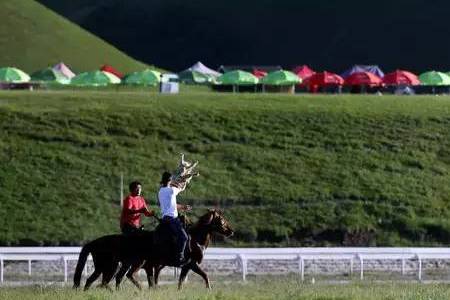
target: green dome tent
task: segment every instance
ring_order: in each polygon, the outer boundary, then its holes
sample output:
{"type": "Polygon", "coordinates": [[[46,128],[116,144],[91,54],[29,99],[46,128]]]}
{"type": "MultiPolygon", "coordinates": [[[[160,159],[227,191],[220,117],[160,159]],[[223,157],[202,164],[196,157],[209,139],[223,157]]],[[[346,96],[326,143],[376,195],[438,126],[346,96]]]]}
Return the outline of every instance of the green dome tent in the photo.
{"type": "Polygon", "coordinates": [[[52,68],[47,68],[36,72],[31,75],[31,81],[46,82],[64,84],[66,84],[70,83],[70,79],[65,76],[64,75],[64,74],[52,68]]]}
{"type": "Polygon", "coordinates": [[[431,86],[450,86],[450,76],[444,73],[440,72],[433,71],[429,71],[429,72],[422,73],[419,77],[420,82],[421,81],[422,85],[431,86]]]}
{"type": "Polygon", "coordinates": [[[121,80],[116,76],[110,73],[101,71],[93,71],[91,72],[85,72],[78,75],[73,78],[72,77],[71,83],[72,85],[83,86],[90,86],[94,87],[99,86],[106,86],[110,84],[117,84],[121,82],[121,80]]]}
{"type": "Polygon", "coordinates": [[[187,84],[208,84],[213,82],[214,81],[214,77],[206,74],[201,73],[197,71],[190,70],[188,69],[178,74],[179,76],[180,82],[187,84]]]}
{"type": "Polygon", "coordinates": [[[301,83],[301,79],[295,74],[289,71],[279,70],[280,71],[275,71],[268,74],[260,80],[260,83],[267,85],[282,86],[286,86],[293,85],[301,83]]]}
{"type": "Polygon", "coordinates": [[[153,86],[157,85],[160,82],[161,74],[160,72],[148,69],[142,71],[136,72],[126,75],[124,79],[123,78],[123,83],[127,85],[153,86]]]}
{"type": "Polygon", "coordinates": [[[22,83],[27,82],[30,80],[30,76],[21,70],[16,68],[10,67],[6,67],[4,68],[0,68],[0,82],[17,83],[22,83]]]}
{"type": "Polygon", "coordinates": [[[251,73],[239,70],[234,70],[236,71],[231,71],[226,73],[222,75],[217,78],[217,82],[220,84],[227,85],[238,85],[236,86],[245,85],[256,85],[258,82],[258,78],[252,74],[251,73]]]}

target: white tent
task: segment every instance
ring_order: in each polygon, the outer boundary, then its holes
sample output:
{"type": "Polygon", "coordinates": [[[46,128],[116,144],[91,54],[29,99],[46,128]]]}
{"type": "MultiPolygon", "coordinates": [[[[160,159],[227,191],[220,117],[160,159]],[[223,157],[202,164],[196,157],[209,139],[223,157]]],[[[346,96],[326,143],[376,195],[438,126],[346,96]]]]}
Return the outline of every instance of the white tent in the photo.
{"type": "Polygon", "coordinates": [[[203,74],[215,77],[222,75],[222,74],[205,66],[205,65],[200,62],[198,62],[186,70],[189,71],[195,71],[200,73],[203,74]]]}
{"type": "Polygon", "coordinates": [[[53,66],[53,68],[55,71],[59,71],[61,73],[66,77],[69,79],[71,79],[76,76],[65,64],[61,62],[62,63],[56,64],[58,65],[53,66]]]}

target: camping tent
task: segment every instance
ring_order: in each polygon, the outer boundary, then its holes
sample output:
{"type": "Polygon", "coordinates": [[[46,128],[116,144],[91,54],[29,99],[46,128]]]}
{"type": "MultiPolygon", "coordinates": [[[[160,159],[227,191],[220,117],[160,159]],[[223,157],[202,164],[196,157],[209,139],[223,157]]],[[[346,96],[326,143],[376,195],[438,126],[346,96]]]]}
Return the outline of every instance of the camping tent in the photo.
{"type": "Polygon", "coordinates": [[[100,69],[100,71],[106,72],[110,73],[114,75],[120,79],[124,77],[124,75],[116,69],[113,67],[109,65],[103,65],[100,69]]]}
{"type": "Polygon", "coordinates": [[[215,79],[216,78],[210,75],[201,73],[197,71],[190,70],[188,69],[178,74],[180,81],[181,82],[187,84],[205,84],[212,83],[215,79]]]}
{"type": "Polygon", "coordinates": [[[378,86],[382,84],[382,79],[376,75],[370,72],[355,72],[345,79],[345,83],[346,85],[357,86],[378,86]]]}
{"type": "Polygon", "coordinates": [[[251,73],[239,70],[234,71],[228,72],[224,74],[217,78],[218,83],[225,85],[256,85],[258,82],[258,78],[252,74],[251,73]]]}
{"type": "Polygon", "coordinates": [[[100,71],[96,70],[98,71],[86,72],[79,74],[73,78],[72,77],[71,83],[72,85],[83,86],[106,86],[110,84],[117,84],[121,82],[119,78],[112,74],[107,72],[100,71]]]}
{"type": "Polygon", "coordinates": [[[274,85],[278,86],[289,85],[293,85],[297,84],[301,82],[301,79],[295,74],[289,71],[285,71],[283,70],[279,71],[271,72],[260,80],[260,84],[261,83],[265,85],[274,85]]]}
{"type": "Polygon", "coordinates": [[[16,68],[10,67],[6,67],[4,68],[0,68],[0,82],[17,83],[22,83],[27,82],[30,80],[30,76],[21,70],[16,68]]]}
{"type": "Polygon", "coordinates": [[[219,77],[222,74],[207,67],[202,63],[200,62],[198,62],[184,71],[190,70],[188,71],[195,71],[202,74],[211,76],[215,78],[219,77]]]}
{"type": "Polygon", "coordinates": [[[319,87],[334,86],[339,86],[344,84],[344,79],[338,75],[334,73],[328,72],[324,71],[326,72],[317,73],[305,79],[303,83],[307,86],[315,86],[319,87]]]}
{"type": "Polygon", "coordinates": [[[440,72],[433,71],[429,71],[429,72],[422,73],[419,77],[420,81],[421,81],[422,85],[431,86],[450,86],[450,76],[444,73],[440,72]]]}
{"type": "Polygon", "coordinates": [[[376,65],[354,65],[353,67],[347,70],[343,73],[342,72],[341,77],[345,79],[354,73],[363,72],[369,72],[376,75],[381,78],[385,77],[384,76],[384,72],[376,65]]]}
{"type": "Polygon", "coordinates": [[[53,67],[54,70],[59,72],[65,76],[67,78],[71,79],[76,76],[71,70],[68,66],[61,62],[62,63],[59,63],[54,66],[53,67]]]}
{"type": "Polygon", "coordinates": [[[410,72],[402,70],[397,70],[395,71],[385,75],[383,79],[383,83],[386,85],[401,86],[407,86],[420,85],[420,81],[418,77],[414,74],[410,72]]]}
{"type": "Polygon", "coordinates": [[[61,72],[49,67],[49,68],[44,69],[36,72],[31,75],[31,81],[44,82],[66,84],[70,83],[70,78],[67,77],[62,73],[61,72]]]}
{"type": "Polygon", "coordinates": [[[142,71],[129,74],[123,79],[123,83],[127,85],[134,85],[149,86],[153,86],[157,85],[160,81],[161,77],[161,73],[157,71],[147,69],[142,71]]]}
{"type": "Polygon", "coordinates": [[[264,77],[268,74],[266,71],[258,69],[254,69],[252,72],[252,74],[258,78],[259,79],[263,78],[264,77]]]}
{"type": "Polygon", "coordinates": [[[305,65],[301,65],[296,67],[291,71],[294,73],[300,78],[303,80],[315,74],[316,72],[312,70],[309,66],[305,65]]]}

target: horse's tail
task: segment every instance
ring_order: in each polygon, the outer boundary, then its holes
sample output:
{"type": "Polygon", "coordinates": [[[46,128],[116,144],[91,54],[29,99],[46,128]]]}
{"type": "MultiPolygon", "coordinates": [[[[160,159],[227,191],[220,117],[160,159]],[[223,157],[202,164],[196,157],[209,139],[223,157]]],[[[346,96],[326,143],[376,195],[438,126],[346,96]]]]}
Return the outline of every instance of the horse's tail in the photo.
{"type": "Polygon", "coordinates": [[[81,279],[82,272],[86,263],[88,257],[91,251],[91,243],[89,243],[82,247],[77,264],[74,276],[74,283],[73,288],[79,288],[81,279]]]}

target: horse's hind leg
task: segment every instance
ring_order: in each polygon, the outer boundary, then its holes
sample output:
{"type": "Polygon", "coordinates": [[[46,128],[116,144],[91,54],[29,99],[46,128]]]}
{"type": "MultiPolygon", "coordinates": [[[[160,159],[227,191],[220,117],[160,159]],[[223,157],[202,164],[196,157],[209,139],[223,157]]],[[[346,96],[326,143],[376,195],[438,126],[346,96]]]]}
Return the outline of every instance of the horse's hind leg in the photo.
{"type": "Polygon", "coordinates": [[[182,267],[180,274],[178,285],[178,289],[180,290],[182,289],[182,285],[185,280],[188,273],[191,267],[191,265],[187,265],[187,266],[182,267]]]}
{"type": "Polygon", "coordinates": [[[161,270],[166,266],[162,265],[159,265],[155,267],[155,273],[154,277],[155,285],[158,285],[159,277],[161,270]]]}
{"type": "Polygon", "coordinates": [[[101,275],[101,271],[98,271],[96,268],[93,273],[90,275],[86,281],[84,288],[85,291],[89,289],[93,282],[101,275]]]}
{"type": "MultiPolygon", "coordinates": [[[[193,271],[201,276],[204,280],[206,284],[206,288],[211,289],[210,283],[209,279],[207,275],[200,267],[197,263],[193,263],[188,266],[193,270],[193,271]]],[[[180,279],[181,281],[181,276],[180,279]]]]}
{"type": "Polygon", "coordinates": [[[128,271],[126,275],[129,280],[139,289],[141,290],[142,288],[139,282],[135,279],[135,275],[142,266],[142,264],[135,264],[137,265],[133,265],[128,271]]]}
{"type": "Polygon", "coordinates": [[[120,269],[116,275],[116,290],[119,290],[120,286],[122,280],[124,275],[125,275],[129,268],[129,265],[127,265],[123,264],[120,269]]]}
{"type": "Polygon", "coordinates": [[[109,283],[116,273],[118,265],[119,264],[115,264],[103,272],[102,281],[100,287],[107,288],[105,289],[111,290],[111,289],[108,284],[110,284],[109,283]]]}
{"type": "MultiPolygon", "coordinates": [[[[153,266],[152,265],[144,264],[143,269],[145,270],[148,284],[149,289],[150,288],[154,286],[154,279],[155,279],[154,275],[155,275],[153,270],[154,270],[153,266]]],[[[155,269],[156,271],[156,266],[155,269]]]]}

